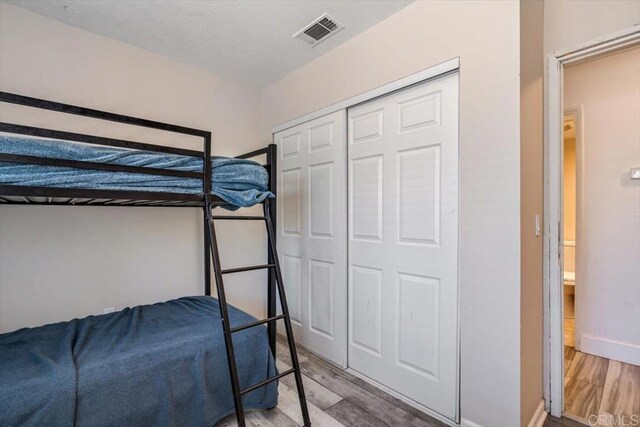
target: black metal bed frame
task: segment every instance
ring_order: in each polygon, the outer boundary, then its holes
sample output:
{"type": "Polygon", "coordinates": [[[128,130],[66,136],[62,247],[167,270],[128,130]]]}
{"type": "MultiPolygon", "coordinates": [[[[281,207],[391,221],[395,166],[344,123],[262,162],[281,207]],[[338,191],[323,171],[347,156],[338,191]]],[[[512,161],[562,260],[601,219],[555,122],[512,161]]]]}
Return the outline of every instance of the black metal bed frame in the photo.
{"type": "MultiPolygon", "coordinates": [[[[239,426],[245,426],[242,395],[254,390],[291,373],[295,375],[305,427],[311,425],[308,412],[282,280],[276,247],[276,201],[268,199],[264,202],[264,216],[213,215],[212,210],[226,202],[212,195],[211,132],[187,127],[46,100],[0,91],[0,102],[35,108],[197,137],[203,138],[203,150],[195,150],[71,132],[4,122],[0,122],[0,132],[55,139],[106,146],[203,158],[203,170],[198,172],[170,169],[135,166],[0,153],[0,162],[6,162],[119,172],[124,172],[201,179],[203,192],[198,194],[188,193],[25,186],[0,184],[0,205],[53,205],[155,207],[203,207],[204,245],[204,294],[211,296],[211,267],[213,263],[232,386],[236,416],[239,426]],[[276,321],[284,319],[293,368],[242,390],[239,386],[236,362],[233,350],[232,333],[266,323],[270,350],[275,360],[276,354],[276,321]],[[214,220],[261,220],[265,222],[268,234],[268,264],[223,270],[220,263],[214,220]],[[228,321],[227,305],[222,276],[226,274],[268,268],[267,319],[232,328],[228,321]],[[276,291],[280,295],[282,314],[276,315],[276,291]]],[[[275,196],[277,188],[277,149],[275,144],[270,144],[266,147],[236,157],[246,159],[266,155],[265,167],[269,174],[269,189],[275,196]]]]}

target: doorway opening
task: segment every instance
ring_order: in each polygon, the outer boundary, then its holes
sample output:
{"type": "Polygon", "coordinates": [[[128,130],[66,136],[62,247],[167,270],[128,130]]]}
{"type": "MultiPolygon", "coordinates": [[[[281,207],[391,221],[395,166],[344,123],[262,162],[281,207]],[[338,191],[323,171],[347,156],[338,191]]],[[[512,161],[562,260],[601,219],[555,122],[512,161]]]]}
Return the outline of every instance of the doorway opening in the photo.
{"type": "Polygon", "coordinates": [[[633,172],[640,164],[640,102],[640,32],[636,29],[604,42],[611,44],[604,54],[601,46],[591,44],[584,48],[549,57],[548,94],[549,109],[546,154],[547,240],[546,278],[549,294],[548,316],[549,350],[548,372],[549,388],[547,396],[552,415],[563,415],[587,425],[630,425],[640,422],[640,190],[640,183],[633,172]]]}
{"type": "Polygon", "coordinates": [[[578,110],[570,110],[565,112],[563,127],[563,217],[564,224],[563,231],[563,277],[564,315],[563,322],[565,353],[565,375],[575,354],[575,332],[576,256],[576,188],[577,183],[576,176],[576,144],[579,115],[578,110]]]}
{"type": "Polygon", "coordinates": [[[617,425],[615,421],[631,424],[640,420],[640,181],[633,180],[630,172],[640,160],[640,45],[566,68],[563,75],[563,98],[566,106],[563,125],[563,249],[563,293],[565,356],[565,386],[564,415],[587,424],[617,425]],[[586,113],[589,120],[582,120],[586,113]]]}

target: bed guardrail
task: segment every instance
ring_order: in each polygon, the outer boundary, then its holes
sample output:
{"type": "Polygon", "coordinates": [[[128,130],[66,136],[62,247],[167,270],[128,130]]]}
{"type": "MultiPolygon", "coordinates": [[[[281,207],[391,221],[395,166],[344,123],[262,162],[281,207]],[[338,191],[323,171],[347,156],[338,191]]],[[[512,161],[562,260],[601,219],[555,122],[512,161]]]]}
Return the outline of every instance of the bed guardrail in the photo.
{"type": "MultiPolygon", "coordinates": [[[[106,137],[10,123],[0,122],[0,132],[48,138],[106,146],[203,158],[203,170],[199,172],[170,169],[115,164],[0,153],[0,161],[16,163],[53,166],[116,172],[123,172],[198,179],[202,181],[203,192],[207,195],[211,190],[211,132],[177,125],[46,100],[0,91],[0,102],[15,104],[29,107],[158,130],[203,138],[203,150],[194,150],[106,137]]],[[[119,190],[103,190],[70,188],[0,185],[0,194],[6,196],[43,197],[56,198],[110,200],[131,200],[189,202],[183,206],[204,206],[203,195],[165,192],[119,190]]],[[[106,202],[105,205],[120,205],[106,202]]],[[[128,207],[133,204],[127,201],[128,207]]]]}
{"type": "MultiPolygon", "coordinates": [[[[12,196],[13,200],[4,200],[2,204],[42,204],[53,205],[98,206],[175,207],[206,207],[206,196],[211,207],[225,202],[211,196],[211,132],[182,126],[31,97],[0,91],[0,102],[8,103],[51,111],[198,137],[203,138],[203,150],[194,150],[127,140],[10,123],[0,122],[0,132],[129,149],[203,158],[203,170],[199,172],[83,161],[0,153],[0,161],[15,163],[56,166],[116,172],[125,172],[202,179],[204,194],[72,188],[5,185],[0,184],[0,196],[12,196]],[[42,201],[32,201],[29,197],[42,198],[42,201]]],[[[265,167],[269,174],[269,189],[275,195],[277,190],[277,151],[275,143],[266,147],[236,156],[245,159],[266,156],[265,167]]],[[[275,316],[276,304],[275,274],[270,271],[268,291],[268,313],[270,317],[275,316]]],[[[205,260],[205,294],[211,295],[209,242],[205,231],[204,252],[205,260]]],[[[268,207],[273,223],[278,224],[275,199],[268,207]]],[[[269,339],[271,347],[275,352],[276,329],[269,327],[269,339]]],[[[207,225],[205,211],[204,220],[205,230],[207,225]]],[[[269,263],[274,262],[269,255],[269,263]]]]}

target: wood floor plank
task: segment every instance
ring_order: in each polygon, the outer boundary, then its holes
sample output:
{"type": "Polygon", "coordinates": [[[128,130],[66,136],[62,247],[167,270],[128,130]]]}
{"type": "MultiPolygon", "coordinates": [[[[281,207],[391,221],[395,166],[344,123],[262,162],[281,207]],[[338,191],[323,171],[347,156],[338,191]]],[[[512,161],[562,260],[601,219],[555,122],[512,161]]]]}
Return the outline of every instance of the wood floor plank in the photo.
{"type": "MultiPolygon", "coordinates": [[[[307,359],[307,364],[315,364],[329,371],[334,375],[345,380],[349,383],[351,383],[350,387],[357,389],[361,389],[387,402],[392,406],[400,409],[404,417],[408,414],[414,417],[422,420],[425,424],[415,421],[415,424],[442,427],[447,425],[433,418],[414,407],[371,384],[355,376],[343,369],[328,362],[316,355],[303,348],[299,348],[298,353],[307,359]]],[[[320,381],[317,381],[329,389],[331,386],[320,381]]],[[[286,342],[283,338],[282,345],[286,347],[286,342]]]]}
{"type": "MultiPolygon", "coordinates": [[[[446,425],[369,383],[299,347],[298,352],[311,420],[314,427],[345,427],[358,426],[367,427],[376,426],[442,427],[446,425]]],[[[272,427],[276,426],[291,427],[303,425],[294,376],[287,376],[279,381],[279,403],[277,408],[269,411],[251,411],[246,414],[247,425],[254,427],[272,427]]],[[[292,366],[285,338],[278,336],[277,366],[281,372],[292,366]]],[[[229,416],[216,427],[237,427],[234,416],[229,416]]]]}
{"type": "MultiPolygon", "coordinates": [[[[289,349],[287,345],[286,346],[286,341],[281,342],[279,341],[276,349],[277,359],[281,360],[290,365],[292,364],[289,349]]],[[[300,363],[306,360],[308,358],[302,354],[298,350],[298,359],[300,363]]]]}
{"type": "Polygon", "coordinates": [[[352,383],[357,386],[366,390],[379,397],[384,399],[394,405],[415,416],[424,420],[430,425],[444,427],[448,425],[437,420],[405,402],[389,394],[372,384],[358,377],[352,377],[352,383]]]}
{"type": "Polygon", "coordinates": [[[424,420],[418,417],[364,389],[357,387],[350,381],[328,368],[309,359],[301,364],[303,373],[331,390],[346,400],[388,424],[393,426],[440,427],[439,422],[435,420],[429,421],[424,420]]]}
{"type": "Polygon", "coordinates": [[[572,361],[575,355],[576,351],[574,347],[573,346],[565,345],[564,348],[564,354],[565,360],[572,361]]]}
{"type": "MultiPolygon", "coordinates": [[[[247,411],[245,415],[246,425],[253,427],[299,427],[299,425],[293,420],[276,407],[269,410],[257,410],[247,411]]],[[[216,425],[216,427],[237,427],[238,425],[234,414],[228,416],[216,425]]]]}
{"type": "Polygon", "coordinates": [[[565,346],[564,349],[564,375],[566,376],[568,372],[572,362],[575,356],[576,351],[574,347],[569,346],[565,346]]]}
{"type": "MultiPolygon", "coordinates": [[[[312,403],[320,409],[325,410],[342,400],[342,397],[334,393],[333,392],[307,376],[303,375],[303,383],[306,397],[308,401],[312,403]]],[[[292,390],[297,390],[296,385],[295,378],[293,375],[289,375],[282,378],[280,381],[292,390]]],[[[279,371],[282,372],[291,369],[290,365],[278,359],[276,363],[279,371]]]]}
{"type": "MultiPolygon", "coordinates": [[[[297,423],[303,426],[303,421],[298,398],[297,392],[290,389],[282,383],[280,383],[278,388],[279,394],[279,399],[278,408],[297,423]]],[[[316,426],[331,427],[346,427],[337,420],[308,401],[307,404],[312,425],[316,426]]]]}
{"type": "MultiPolygon", "coordinates": [[[[569,368],[565,373],[565,416],[561,419],[548,417],[544,427],[576,427],[582,424],[597,425],[602,427],[621,426],[630,426],[638,422],[640,415],[640,367],[579,352],[575,352],[569,368]],[[573,418],[581,423],[569,420],[573,418]]],[[[565,358],[571,358],[570,350],[565,347],[565,358]]]]}
{"type": "Polygon", "coordinates": [[[640,417],[640,367],[617,361],[611,360],[609,363],[600,410],[600,414],[610,415],[615,416],[619,415],[629,419],[627,424],[631,426],[631,416],[640,417]]]}
{"type": "Polygon", "coordinates": [[[565,417],[559,418],[548,415],[542,427],[584,427],[584,424],[575,421],[565,417]]]}
{"type": "Polygon", "coordinates": [[[328,414],[342,423],[346,426],[361,427],[387,427],[389,425],[378,419],[346,400],[342,400],[330,408],[326,411],[328,414]]]}
{"type": "Polygon", "coordinates": [[[278,408],[274,408],[270,410],[249,412],[248,418],[255,427],[299,427],[299,424],[297,423],[278,408]]]}
{"type": "Polygon", "coordinates": [[[576,353],[571,364],[569,371],[567,372],[567,376],[578,381],[586,381],[594,385],[604,387],[608,369],[609,359],[604,358],[576,351],[576,353]]]}
{"type": "MultiPolygon", "coordinates": [[[[585,380],[581,380],[571,377],[566,381],[565,388],[565,414],[576,418],[586,423],[590,415],[597,415],[599,410],[600,404],[602,400],[603,390],[604,387],[585,380]]],[[[572,370],[575,363],[575,359],[572,365],[572,370]]]]}

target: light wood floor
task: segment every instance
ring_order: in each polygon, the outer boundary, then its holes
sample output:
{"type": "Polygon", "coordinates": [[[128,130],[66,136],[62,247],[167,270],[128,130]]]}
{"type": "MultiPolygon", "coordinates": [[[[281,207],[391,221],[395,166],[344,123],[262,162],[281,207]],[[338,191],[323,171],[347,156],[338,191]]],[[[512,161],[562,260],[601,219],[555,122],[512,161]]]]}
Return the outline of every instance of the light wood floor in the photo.
{"type": "Polygon", "coordinates": [[[565,290],[564,297],[564,341],[566,346],[575,347],[575,295],[573,291],[572,287],[565,286],[564,289],[565,290]]]}
{"type": "MultiPolygon", "coordinates": [[[[384,426],[443,427],[444,423],[434,419],[381,390],[310,353],[300,348],[298,352],[311,420],[314,427],[355,426],[361,427],[384,426]]],[[[279,386],[279,402],[277,407],[271,410],[251,411],[247,413],[247,425],[258,427],[293,427],[302,425],[302,419],[293,375],[288,375],[281,380],[279,386]]],[[[278,369],[282,371],[290,368],[291,363],[286,342],[280,338],[278,344],[277,361],[278,369]]],[[[237,425],[233,414],[217,424],[217,427],[229,427],[237,425]]]]}
{"type": "Polygon", "coordinates": [[[636,426],[640,420],[640,367],[576,351],[573,347],[565,346],[565,410],[564,415],[582,423],[594,425],[593,420],[600,420],[599,425],[605,426],[624,425],[631,425],[634,418],[636,426]]]}
{"type": "MultiPolygon", "coordinates": [[[[351,426],[365,427],[385,426],[444,427],[444,423],[432,418],[385,392],[304,350],[298,350],[312,424],[316,427],[351,426]]],[[[573,347],[565,346],[565,418],[548,417],[543,427],[576,427],[581,425],[577,421],[587,425],[589,415],[609,416],[600,420],[612,420],[619,415],[627,424],[601,422],[598,426],[631,425],[631,415],[640,413],[640,367],[597,357],[576,351],[573,347]]],[[[248,411],[246,424],[255,427],[294,427],[303,425],[293,376],[287,376],[280,381],[278,407],[267,411],[248,411]]],[[[291,363],[285,341],[279,338],[277,364],[280,371],[289,369],[291,363]]],[[[233,415],[218,423],[216,427],[231,427],[237,425],[233,415]]]]}
{"type": "Polygon", "coordinates": [[[633,425],[632,420],[637,426],[640,422],[640,367],[580,352],[575,350],[575,301],[573,292],[565,292],[564,307],[565,316],[564,323],[565,349],[565,402],[564,415],[582,423],[593,425],[597,422],[604,427],[618,425],[633,425]]]}
{"type": "Polygon", "coordinates": [[[547,416],[543,427],[583,427],[583,424],[570,419],[565,417],[558,418],[551,416],[547,416]]]}

